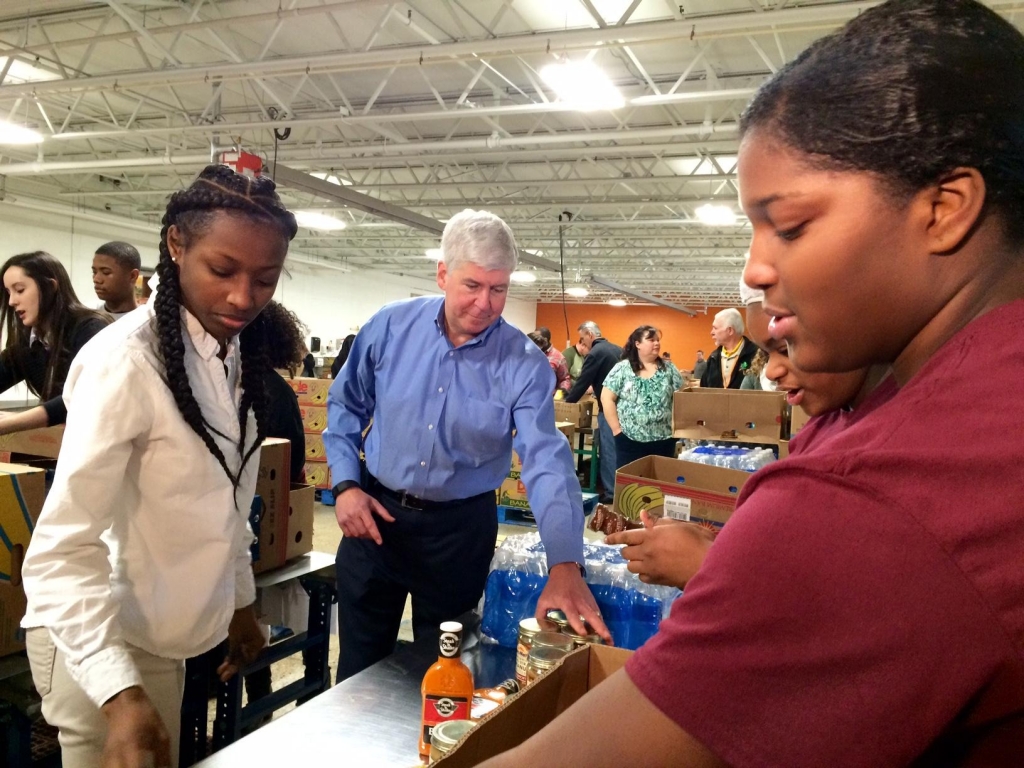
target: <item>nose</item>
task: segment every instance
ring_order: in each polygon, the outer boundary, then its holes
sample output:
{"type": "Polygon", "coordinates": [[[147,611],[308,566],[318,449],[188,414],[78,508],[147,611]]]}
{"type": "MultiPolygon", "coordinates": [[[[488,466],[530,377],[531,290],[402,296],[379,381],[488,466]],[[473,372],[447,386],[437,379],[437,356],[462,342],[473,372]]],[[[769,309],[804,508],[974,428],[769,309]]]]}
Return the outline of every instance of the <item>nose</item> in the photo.
{"type": "Polygon", "coordinates": [[[250,311],[256,304],[253,281],[244,276],[239,275],[232,283],[230,291],[227,296],[227,302],[234,308],[241,311],[250,311]]]}
{"type": "Polygon", "coordinates": [[[753,289],[766,290],[777,282],[777,276],[771,256],[770,249],[764,242],[764,238],[759,236],[755,231],[747,261],[743,273],[743,279],[746,284],[753,289]]]}

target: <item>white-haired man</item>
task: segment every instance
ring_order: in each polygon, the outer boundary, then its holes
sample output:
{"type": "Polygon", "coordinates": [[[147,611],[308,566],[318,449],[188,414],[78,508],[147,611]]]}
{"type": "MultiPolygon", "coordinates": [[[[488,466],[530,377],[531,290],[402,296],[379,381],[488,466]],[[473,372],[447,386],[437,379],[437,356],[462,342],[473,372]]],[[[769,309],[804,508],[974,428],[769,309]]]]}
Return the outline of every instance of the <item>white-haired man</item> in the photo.
{"type": "Polygon", "coordinates": [[[608,640],[609,634],[583,576],[582,498],[567,440],[554,428],[553,375],[545,355],[524,334],[500,319],[518,256],[514,237],[506,222],[488,212],[464,210],[446,223],[436,277],[444,297],[422,297],[389,304],[372,317],[356,336],[349,357],[330,390],[324,440],[335,486],[337,520],[344,533],[337,557],[340,641],[339,682],[385,657],[393,651],[407,596],[411,594],[415,638],[436,636],[439,624],[475,607],[484,588],[497,531],[495,490],[507,473],[513,444],[523,461],[522,476],[547,554],[550,577],[537,606],[537,615],[559,607],[582,632],[581,616],[608,640]],[[365,441],[365,467],[360,466],[361,435],[372,419],[374,424],[365,441]]]}
{"type": "Polygon", "coordinates": [[[744,321],[738,309],[730,308],[721,311],[715,315],[712,327],[711,336],[718,346],[708,359],[708,364],[701,378],[701,387],[740,389],[744,371],[750,368],[758,350],[758,346],[744,336],[744,321]]]}

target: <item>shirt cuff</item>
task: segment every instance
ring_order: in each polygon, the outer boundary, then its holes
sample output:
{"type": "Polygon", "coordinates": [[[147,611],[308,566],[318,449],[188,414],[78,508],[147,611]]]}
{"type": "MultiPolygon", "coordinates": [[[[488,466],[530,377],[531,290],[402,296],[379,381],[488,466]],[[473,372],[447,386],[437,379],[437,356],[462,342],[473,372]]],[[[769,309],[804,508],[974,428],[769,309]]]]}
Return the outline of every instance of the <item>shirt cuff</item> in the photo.
{"type": "Polygon", "coordinates": [[[236,574],[235,593],[235,611],[251,605],[256,601],[256,590],[254,576],[251,565],[251,563],[247,563],[245,569],[236,574]]]}
{"type": "Polygon", "coordinates": [[[566,541],[561,541],[550,543],[545,543],[545,548],[548,568],[549,570],[556,565],[566,562],[571,562],[584,566],[583,539],[582,534],[578,542],[566,541]]]}
{"type": "Polygon", "coordinates": [[[123,644],[102,649],[76,665],[66,662],[69,673],[96,706],[101,707],[114,696],[127,688],[143,686],[142,678],[128,649],[123,644]]]}

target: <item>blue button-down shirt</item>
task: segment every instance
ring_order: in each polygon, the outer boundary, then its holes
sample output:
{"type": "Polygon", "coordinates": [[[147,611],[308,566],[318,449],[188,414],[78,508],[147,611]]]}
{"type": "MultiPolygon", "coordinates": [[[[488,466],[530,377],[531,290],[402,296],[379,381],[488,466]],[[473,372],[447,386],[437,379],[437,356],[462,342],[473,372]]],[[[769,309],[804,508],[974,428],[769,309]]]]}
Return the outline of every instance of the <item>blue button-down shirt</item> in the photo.
{"type": "Polygon", "coordinates": [[[549,567],[562,562],[583,562],[583,517],[581,489],[575,474],[571,450],[564,436],[556,430],[552,396],[555,381],[546,357],[523,333],[499,319],[471,341],[455,348],[443,330],[444,297],[424,297],[394,303],[383,308],[358,332],[349,357],[330,390],[328,401],[328,427],[323,436],[334,483],[360,479],[359,452],[364,428],[374,419],[365,444],[367,470],[388,488],[433,501],[460,499],[497,489],[509,471],[513,444],[523,463],[522,479],[545,546],[549,567]]]}

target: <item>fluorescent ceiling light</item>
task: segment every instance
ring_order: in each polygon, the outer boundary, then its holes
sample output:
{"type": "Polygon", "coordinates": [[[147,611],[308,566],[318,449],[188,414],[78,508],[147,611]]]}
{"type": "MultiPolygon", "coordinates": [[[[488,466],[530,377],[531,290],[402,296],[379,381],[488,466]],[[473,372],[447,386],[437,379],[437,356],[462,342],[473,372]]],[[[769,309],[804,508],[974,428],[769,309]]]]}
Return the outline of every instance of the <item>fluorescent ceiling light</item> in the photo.
{"type": "Polygon", "coordinates": [[[534,282],[538,279],[536,273],[532,271],[518,270],[511,273],[511,281],[517,283],[525,284],[534,282]]]}
{"type": "Polygon", "coordinates": [[[432,249],[427,249],[425,253],[426,257],[435,261],[440,261],[442,258],[442,252],[440,248],[430,248],[432,249]]]}
{"type": "Polygon", "coordinates": [[[623,307],[627,306],[627,302],[623,299],[619,298],[615,298],[608,300],[608,304],[615,307],[623,307]]]}
{"type": "Polygon", "coordinates": [[[714,226],[723,226],[734,225],[738,219],[731,207],[724,205],[706,204],[695,208],[696,219],[702,223],[714,226]]]}
{"type": "Polygon", "coordinates": [[[585,288],[581,286],[574,286],[566,289],[564,294],[576,298],[584,298],[589,295],[589,291],[585,288]]]}
{"type": "Polygon", "coordinates": [[[345,222],[337,218],[315,211],[296,211],[294,214],[297,222],[300,226],[310,229],[330,231],[345,229],[346,225],[345,222]]]}
{"type": "Polygon", "coordinates": [[[573,106],[582,111],[608,110],[621,108],[625,103],[621,94],[603,71],[590,60],[572,61],[564,60],[547,65],[540,72],[542,78],[555,92],[562,103],[573,106]]]}
{"type": "Polygon", "coordinates": [[[43,142],[44,136],[35,130],[0,119],[0,145],[24,145],[37,144],[43,142]]]}
{"type": "MultiPolygon", "coordinates": [[[[19,83],[49,81],[61,79],[59,74],[25,62],[15,58],[11,63],[5,82],[19,83]]],[[[7,66],[8,57],[0,57],[0,71],[7,66]]]]}

